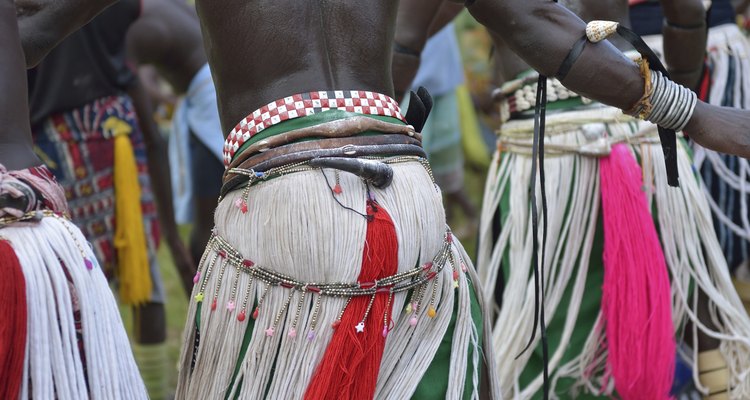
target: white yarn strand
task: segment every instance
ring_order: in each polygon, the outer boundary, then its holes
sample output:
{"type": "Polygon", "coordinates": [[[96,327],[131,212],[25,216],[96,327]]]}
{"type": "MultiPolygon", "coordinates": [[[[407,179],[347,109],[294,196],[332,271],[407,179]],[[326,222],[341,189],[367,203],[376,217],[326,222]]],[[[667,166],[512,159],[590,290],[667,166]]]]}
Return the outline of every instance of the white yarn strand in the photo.
{"type": "Polygon", "coordinates": [[[27,287],[28,323],[27,357],[21,393],[23,398],[98,399],[147,399],[146,391],[136,365],[112,294],[105,278],[83,236],[77,228],[69,222],[57,217],[45,217],[37,224],[3,228],[1,233],[11,244],[22,266],[27,287]],[[73,302],[79,305],[88,375],[84,376],[73,317],[73,302]],[[93,270],[86,270],[83,256],[92,262],[93,270]]]}
{"type": "MultiPolygon", "coordinates": [[[[193,290],[193,297],[201,290],[201,282],[206,279],[200,322],[200,338],[194,370],[190,370],[195,330],[196,301],[191,302],[184,338],[186,345],[182,355],[177,397],[184,399],[212,398],[227,392],[246,398],[302,397],[333,335],[332,323],[337,320],[346,303],[345,299],[307,294],[297,315],[301,294],[276,286],[269,289],[264,299],[236,379],[230,384],[247,323],[236,320],[242,300],[236,300],[236,309],[231,313],[223,307],[230,298],[236,271],[227,266],[218,291],[217,310],[212,312],[210,306],[219,284],[221,256],[207,277],[207,268],[217,253],[210,249],[200,267],[201,281],[193,290]],[[320,304],[315,320],[316,338],[308,341],[315,307],[319,300],[320,304]],[[296,338],[288,336],[296,317],[296,338]],[[272,337],[264,331],[274,326],[272,337]],[[284,373],[271,374],[273,368],[284,373]]],[[[341,193],[334,196],[320,169],[289,174],[254,186],[248,191],[248,212],[243,214],[234,204],[242,194],[242,190],[229,193],[218,206],[215,217],[217,233],[241,254],[255,263],[304,282],[352,282],[357,280],[361,268],[367,224],[363,216],[341,207],[336,200],[360,213],[365,213],[366,188],[358,177],[347,173],[340,173],[341,193]]],[[[451,370],[465,371],[468,360],[466,356],[473,324],[470,317],[467,280],[461,275],[458,291],[453,289],[452,270],[448,264],[439,275],[435,298],[436,318],[427,317],[427,301],[423,300],[416,327],[409,324],[410,315],[402,312],[407,300],[407,292],[396,293],[392,300],[393,329],[388,335],[377,382],[376,397],[407,398],[413,393],[431,362],[448,326],[456,300],[460,308],[453,339],[455,351],[459,337],[464,349],[453,354],[451,370]]],[[[422,165],[416,162],[393,163],[394,182],[385,190],[371,189],[372,195],[392,218],[398,238],[398,273],[432,260],[443,245],[445,218],[439,191],[422,165]]],[[[247,305],[247,320],[251,318],[255,305],[265,290],[265,284],[256,280],[247,305]]],[[[463,391],[464,375],[450,377],[449,392],[463,391]]],[[[365,329],[382,329],[382,316],[369,316],[365,329]]],[[[248,282],[241,278],[236,297],[243,298],[248,282]]],[[[459,242],[454,237],[453,255],[458,261],[459,242]]],[[[333,171],[325,170],[331,183],[333,171]]],[[[340,325],[337,329],[355,329],[340,325]]]]}

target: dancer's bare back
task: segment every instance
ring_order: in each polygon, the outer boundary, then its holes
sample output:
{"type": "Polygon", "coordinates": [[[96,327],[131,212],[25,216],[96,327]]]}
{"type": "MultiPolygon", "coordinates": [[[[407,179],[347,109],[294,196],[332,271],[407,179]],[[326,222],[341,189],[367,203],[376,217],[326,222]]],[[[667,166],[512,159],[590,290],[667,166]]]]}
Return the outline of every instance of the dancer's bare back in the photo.
{"type": "Polygon", "coordinates": [[[254,110],[271,101],[296,93],[320,90],[349,89],[368,90],[393,95],[390,70],[392,40],[398,0],[391,0],[362,2],[335,0],[287,0],[265,1],[231,0],[197,0],[196,4],[202,24],[208,57],[215,79],[225,135],[241,119],[254,110]]]}

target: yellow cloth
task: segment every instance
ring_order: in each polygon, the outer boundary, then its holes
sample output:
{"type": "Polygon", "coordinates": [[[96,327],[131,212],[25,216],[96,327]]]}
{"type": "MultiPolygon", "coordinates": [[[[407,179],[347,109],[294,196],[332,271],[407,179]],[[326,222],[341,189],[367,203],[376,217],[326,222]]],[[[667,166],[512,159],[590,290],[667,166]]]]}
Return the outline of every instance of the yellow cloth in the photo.
{"type": "Polygon", "coordinates": [[[152,286],[140,198],[141,194],[138,178],[138,171],[133,149],[129,136],[133,128],[126,122],[113,116],[107,119],[104,124],[104,129],[111,132],[114,138],[114,159],[115,221],[116,226],[114,240],[114,244],[117,251],[117,275],[119,283],[120,300],[124,303],[130,305],[137,305],[149,301],[152,290],[152,286]]]}
{"type": "Polygon", "coordinates": [[[490,154],[482,138],[481,129],[479,125],[478,118],[470,93],[465,85],[460,85],[456,90],[456,94],[459,112],[461,131],[462,145],[465,156],[469,162],[473,165],[484,168],[488,168],[491,160],[490,154]]]}

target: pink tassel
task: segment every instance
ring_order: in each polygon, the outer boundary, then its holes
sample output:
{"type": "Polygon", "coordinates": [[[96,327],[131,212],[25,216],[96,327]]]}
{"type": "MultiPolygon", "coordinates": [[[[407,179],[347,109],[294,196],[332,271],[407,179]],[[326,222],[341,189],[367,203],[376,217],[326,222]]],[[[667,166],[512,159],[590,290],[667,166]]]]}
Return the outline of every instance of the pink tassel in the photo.
{"type": "Polygon", "coordinates": [[[642,187],[641,170],[627,146],[620,144],[614,147],[610,156],[600,160],[600,169],[604,230],[604,276],[602,310],[605,322],[608,352],[608,366],[614,379],[617,392],[622,399],[668,399],[674,375],[675,345],[671,311],[671,296],[670,283],[664,256],[642,187]]]}

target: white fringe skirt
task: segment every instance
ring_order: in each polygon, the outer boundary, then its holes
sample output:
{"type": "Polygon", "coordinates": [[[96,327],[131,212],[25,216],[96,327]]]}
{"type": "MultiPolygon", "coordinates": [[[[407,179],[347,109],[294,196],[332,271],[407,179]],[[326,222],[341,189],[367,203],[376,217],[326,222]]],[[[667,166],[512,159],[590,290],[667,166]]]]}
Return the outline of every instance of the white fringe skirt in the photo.
{"type": "Polygon", "coordinates": [[[26,353],[19,399],[147,399],[146,391],[133,357],[114,297],[89,245],[79,229],[67,220],[57,216],[46,216],[37,223],[21,223],[0,228],[0,239],[9,242],[20,263],[26,288],[27,324],[26,353]]]}
{"type": "MultiPolygon", "coordinates": [[[[691,165],[684,141],[678,141],[679,189],[667,186],[663,155],[655,126],[634,120],[614,108],[602,107],[550,115],[547,119],[544,168],[546,176],[548,235],[544,271],[545,314],[551,339],[549,366],[553,397],[574,398],[579,394],[611,395],[615,387],[607,371],[600,307],[602,264],[601,200],[598,156],[605,156],[613,143],[628,143],[642,167],[644,187],[658,230],[672,282],[673,320],[676,334],[680,334],[688,320],[693,322],[693,339],[699,330],[721,341],[721,351],[730,366],[734,399],[750,398],[750,322],[733,288],[723,255],[712,226],[710,209],[691,165]],[[710,331],[696,317],[697,295],[696,285],[709,296],[711,318],[719,332],[710,331]]],[[[503,398],[526,399],[538,395],[542,387],[541,364],[532,350],[516,358],[531,336],[534,316],[534,287],[532,275],[532,244],[529,188],[531,165],[530,149],[533,120],[508,121],[502,127],[498,143],[501,152],[496,152],[488,175],[481,218],[478,269],[484,292],[491,296],[501,284],[492,336],[498,363],[498,378],[503,398]]],[[[540,337],[537,333],[532,349],[538,346],[540,337]]]]}
{"type": "MultiPolygon", "coordinates": [[[[177,393],[178,399],[238,398],[302,398],[333,334],[332,324],[339,319],[348,299],[321,296],[261,282],[223,258],[218,250],[209,246],[199,269],[185,329],[177,393]],[[215,298],[219,306],[209,307],[215,298]]],[[[243,195],[243,190],[232,191],[219,203],[215,216],[215,233],[241,255],[259,265],[302,282],[356,282],[361,269],[367,223],[363,217],[368,191],[360,178],[342,171],[338,178],[333,170],[314,169],[278,177],[251,187],[247,192],[247,212],[243,213],[236,203],[243,195]],[[331,188],[337,178],[343,193],[336,195],[331,188]]],[[[485,352],[480,341],[482,321],[473,319],[471,313],[471,282],[477,282],[469,258],[455,239],[450,248],[453,258],[467,266],[456,275],[447,267],[438,274],[434,294],[437,313],[432,318],[407,306],[407,292],[394,294],[392,305],[393,330],[388,334],[377,380],[376,398],[408,398],[414,394],[443,340],[452,343],[446,398],[461,398],[468,386],[471,399],[478,397],[480,364],[492,365],[492,359],[483,360],[485,352]],[[445,336],[453,313],[455,309],[455,327],[450,338],[445,336]],[[415,315],[416,325],[409,321],[415,315]]],[[[441,251],[446,233],[445,217],[440,193],[429,172],[419,161],[393,163],[394,176],[392,184],[384,190],[370,188],[370,195],[390,214],[398,239],[398,273],[403,272],[430,261],[441,251]]],[[[383,329],[382,316],[367,319],[365,329],[383,329]]]]}

